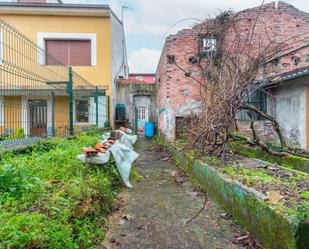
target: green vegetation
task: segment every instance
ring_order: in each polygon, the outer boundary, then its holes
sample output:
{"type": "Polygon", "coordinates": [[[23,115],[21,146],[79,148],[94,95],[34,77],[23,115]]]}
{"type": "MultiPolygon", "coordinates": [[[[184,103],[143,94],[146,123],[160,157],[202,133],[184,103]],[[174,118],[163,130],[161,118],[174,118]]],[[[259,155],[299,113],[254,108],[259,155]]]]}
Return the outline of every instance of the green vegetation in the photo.
{"type": "MultiPolygon", "coordinates": [[[[178,167],[192,176],[205,191],[227,212],[232,215],[233,219],[244,227],[262,241],[266,248],[287,248],[292,249],[299,248],[303,249],[307,248],[309,235],[309,207],[307,185],[309,180],[308,175],[297,171],[271,165],[266,167],[244,157],[242,160],[237,159],[224,162],[218,158],[209,156],[199,156],[202,159],[198,161],[199,155],[178,148],[179,143],[169,144],[159,137],[156,142],[165,150],[170,152],[174,157],[178,167]],[[250,188],[246,188],[236,182],[240,182],[250,188]],[[265,195],[257,195],[258,192],[265,195]]],[[[258,158],[266,161],[267,154],[262,151],[258,158]]],[[[255,148],[250,148],[249,152],[246,156],[254,157],[255,148]]],[[[305,169],[306,165],[299,160],[298,168],[305,169]]],[[[293,165],[294,156],[292,156],[289,163],[292,169],[293,165]]],[[[232,147],[237,152],[243,147],[237,148],[232,147]]]]}
{"type": "Polygon", "coordinates": [[[100,137],[97,132],[81,134],[77,137],[70,140],[55,138],[44,143],[40,143],[24,151],[17,153],[13,151],[2,153],[0,169],[0,248],[68,248],[97,248],[104,238],[104,229],[106,221],[106,216],[109,211],[114,198],[122,185],[121,180],[113,159],[104,167],[83,164],[76,158],[82,147],[94,145],[100,137]]]}
{"type": "Polygon", "coordinates": [[[232,142],[231,145],[232,149],[237,153],[243,155],[253,158],[257,158],[272,163],[276,163],[284,167],[300,171],[307,173],[309,173],[309,159],[304,157],[291,155],[284,157],[277,156],[275,155],[271,155],[267,153],[259,148],[255,148],[247,146],[247,145],[242,142],[232,142]]]}
{"type": "Polygon", "coordinates": [[[26,137],[25,133],[23,128],[15,128],[12,134],[8,135],[1,135],[0,137],[0,141],[6,141],[11,140],[22,139],[26,137]]]}

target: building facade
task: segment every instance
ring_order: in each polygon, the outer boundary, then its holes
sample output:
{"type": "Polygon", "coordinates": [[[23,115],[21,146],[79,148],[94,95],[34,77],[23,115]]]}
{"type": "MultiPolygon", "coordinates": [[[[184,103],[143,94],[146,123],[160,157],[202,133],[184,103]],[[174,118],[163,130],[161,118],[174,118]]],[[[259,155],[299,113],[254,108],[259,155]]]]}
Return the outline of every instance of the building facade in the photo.
{"type": "Polygon", "coordinates": [[[125,109],[125,120],[115,120],[116,124],[121,125],[125,125],[130,127],[136,130],[140,134],[144,134],[145,123],[150,121],[152,122],[156,122],[155,96],[156,88],[155,84],[148,81],[144,81],[137,79],[122,79],[117,82],[117,104],[122,105],[125,109]]]}
{"type": "MultiPolygon", "coordinates": [[[[107,5],[71,4],[63,4],[62,1],[42,0],[24,1],[10,1],[0,3],[0,18],[7,22],[33,41],[49,55],[53,57],[62,64],[67,66],[71,66],[75,72],[91,84],[97,87],[100,91],[99,103],[102,107],[99,111],[99,127],[112,123],[115,110],[114,107],[116,103],[116,82],[118,78],[124,78],[128,77],[128,67],[126,53],[125,36],[122,22],[107,5]],[[106,110],[103,106],[107,107],[110,98],[110,109],[106,110]]],[[[74,97],[74,125],[78,127],[93,125],[93,99],[86,97],[74,97]]],[[[52,101],[41,96],[34,96],[11,96],[9,101],[14,101],[15,105],[28,108],[29,101],[44,100],[46,107],[45,122],[50,122],[49,109],[52,101]]],[[[66,97],[56,96],[55,100],[55,116],[56,126],[67,122],[68,117],[67,112],[67,104],[68,100],[66,97]]],[[[43,67],[54,67],[53,60],[49,61],[43,54],[38,53],[37,58],[37,62],[43,67]]],[[[19,125],[27,135],[30,135],[30,128],[19,125]]],[[[20,122],[24,122],[24,117],[19,117],[23,111],[17,112],[20,122]]],[[[0,100],[3,101],[9,97],[2,96],[0,100]]],[[[24,115],[30,111],[27,108],[24,115]]],[[[8,123],[9,116],[5,118],[8,123]]]]}
{"type": "Polygon", "coordinates": [[[155,74],[153,73],[130,73],[129,76],[129,80],[133,80],[134,82],[134,80],[139,81],[150,84],[155,84],[155,74]]]}
{"type": "MultiPolygon", "coordinates": [[[[216,40],[210,37],[205,39],[204,33],[201,32],[197,25],[191,29],[186,29],[168,37],[165,44],[156,73],[157,91],[157,96],[156,100],[157,106],[158,124],[159,132],[169,141],[174,141],[176,136],[177,124],[180,124],[183,117],[189,116],[200,111],[202,86],[198,83],[202,78],[202,72],[192,59],[209,49],[215,48],[216,44],[216,40]]],[[[270,39],[279,43],[285,43],[284,48],[273,58],[267,62],[267,66],[261,68],[261,72],[257,80],[267,81],[301,68],[308,66],[309,62],[308,58],[309,50],[308,44],[309,40],[309,14],[297,9],[291,5],[280,1],[279,3],[274,2],[264,5],[260,10],[260,7],[245,10],[232,15],[242,18],[243,23],[241,32],[246,33],[249,29],[250,25],[252,26],[256,16],[259,12],[259,17],[255,26],[253,37],[253,50],[261,49],[261,44],[266,44],[270,39]]],[[[293,133],[297,133],[301,134],[297,140],[302,147],[309,147],[308,143],[304,142],[308,136],[309,131],[306,127],[306,118],[309,110],[305,109],[297,109],[298,113],[303,113],[299,115],[294,112],[297,117],[292,120],[287,120],[282,117],[284,108],[291,110],[295,107],[295,103],[291,103],[296,96],[299,97],[300,92],[295,89],[295,94],[289,90],[290,96],[278,91],[266,95],[267,111],[280,121],[284,134],[288,137],[293,133]]],[[[270,140],[274,139],[274,132],[267,121],[258,121],[259,132],[270,140]]],[[[239,124],[240,132],[250,133],[248,123],[248,119],[243,115],[239,115],[242,117],[239,124]]],[[[229,40],[222,42],[223,46],[228,46],[229,40]]],[[[233,31],[228,35],[233,36],[233,31]]]]}

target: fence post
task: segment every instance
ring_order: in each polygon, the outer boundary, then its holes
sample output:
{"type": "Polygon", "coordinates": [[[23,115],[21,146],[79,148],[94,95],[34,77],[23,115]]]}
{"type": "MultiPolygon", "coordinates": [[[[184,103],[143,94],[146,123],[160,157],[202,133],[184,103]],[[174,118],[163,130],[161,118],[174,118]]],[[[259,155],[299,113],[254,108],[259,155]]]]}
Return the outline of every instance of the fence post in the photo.
{"type": "Polygon", "coordinates": [[[96,87],[95,99],[96,109],[96,126],[98,129],[98,125],[99,121],[98,122],[99,116],[99,112],[98,114],[99,108],[99,104],[98,100],[99,98],[99,94],[98,87],[96,87]]]}
{"type": "Polygon", "coordinates": [[[52,137],[56,136],[55,135],[55,105],[54,92],[52,92],[51,97],[51,110],[52,108],[51,113],[51,129],[52,137]]]}
{"type": "Polygon", "coordinates": [[[67,90],[69,98],[69,133],[70,135],[74,135],[74,131],[73,116],[73,82],[73,72],[72,67],[69,67],[69,78],[67,86],[67,90]]]}
{"type": "Polygon", "coordinates": [[[108,128],[111,127],[110,116],[110,96],[107,96],[107,108],[108,112],[107,121],[107,126],[108,128]]]}

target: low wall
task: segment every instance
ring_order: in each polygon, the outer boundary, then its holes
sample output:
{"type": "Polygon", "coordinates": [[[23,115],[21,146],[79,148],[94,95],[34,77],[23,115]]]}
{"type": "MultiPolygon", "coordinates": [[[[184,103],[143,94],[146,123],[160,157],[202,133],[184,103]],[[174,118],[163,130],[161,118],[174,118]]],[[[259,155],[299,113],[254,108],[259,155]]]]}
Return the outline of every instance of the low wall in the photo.
{"type": "Polygon", "coordinates": [[[240,224],[257,237],[267,249],[306,249],[309,242],[309,223],[299,223],[298,219],[294,216],[288,217],[267,204],[265,196],[252,189],[245,186],[236,181],[227,179],[214,169],[210,167],[204,162],[198,160],[194,160],[190,157],[176,151],[175,147],[165,146],[175,157],[177,165],[196,179],[203,189],[207,191],[212,198],[227,212],[232,215],[234,220],[240,224]]]}
{"type": "Polygon", "coordinates": [[[261,159],[268,162],[273,163],[279,164],[281,166],[292,169],[300,171],[307,173],[309,173],[309,159],[303,157],[291,155],[283,157],[272,155],[271,155],[260,149],[247,146],[244,144],[240,142],[232,142],[231,144],[232,148],[236,153],[254,158],[261,159]]]}

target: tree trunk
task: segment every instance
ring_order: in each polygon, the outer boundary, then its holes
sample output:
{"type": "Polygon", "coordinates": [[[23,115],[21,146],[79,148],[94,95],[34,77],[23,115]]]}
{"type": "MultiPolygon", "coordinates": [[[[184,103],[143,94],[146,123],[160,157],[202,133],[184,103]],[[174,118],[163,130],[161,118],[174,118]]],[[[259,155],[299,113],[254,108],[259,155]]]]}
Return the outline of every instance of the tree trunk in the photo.
{"type": "Polygon", "coordinates": [[[243,107],[242,109],[250,110],[255,112],[262,116],[263,117],[268,120],[272,123],[273,128],[278,135],[279,137],[281,148],[286,148],[286,141],[281,131],[279,123],[272,117],[269,115],[260,110],[254,106],[246,103],[243,107]]]}

